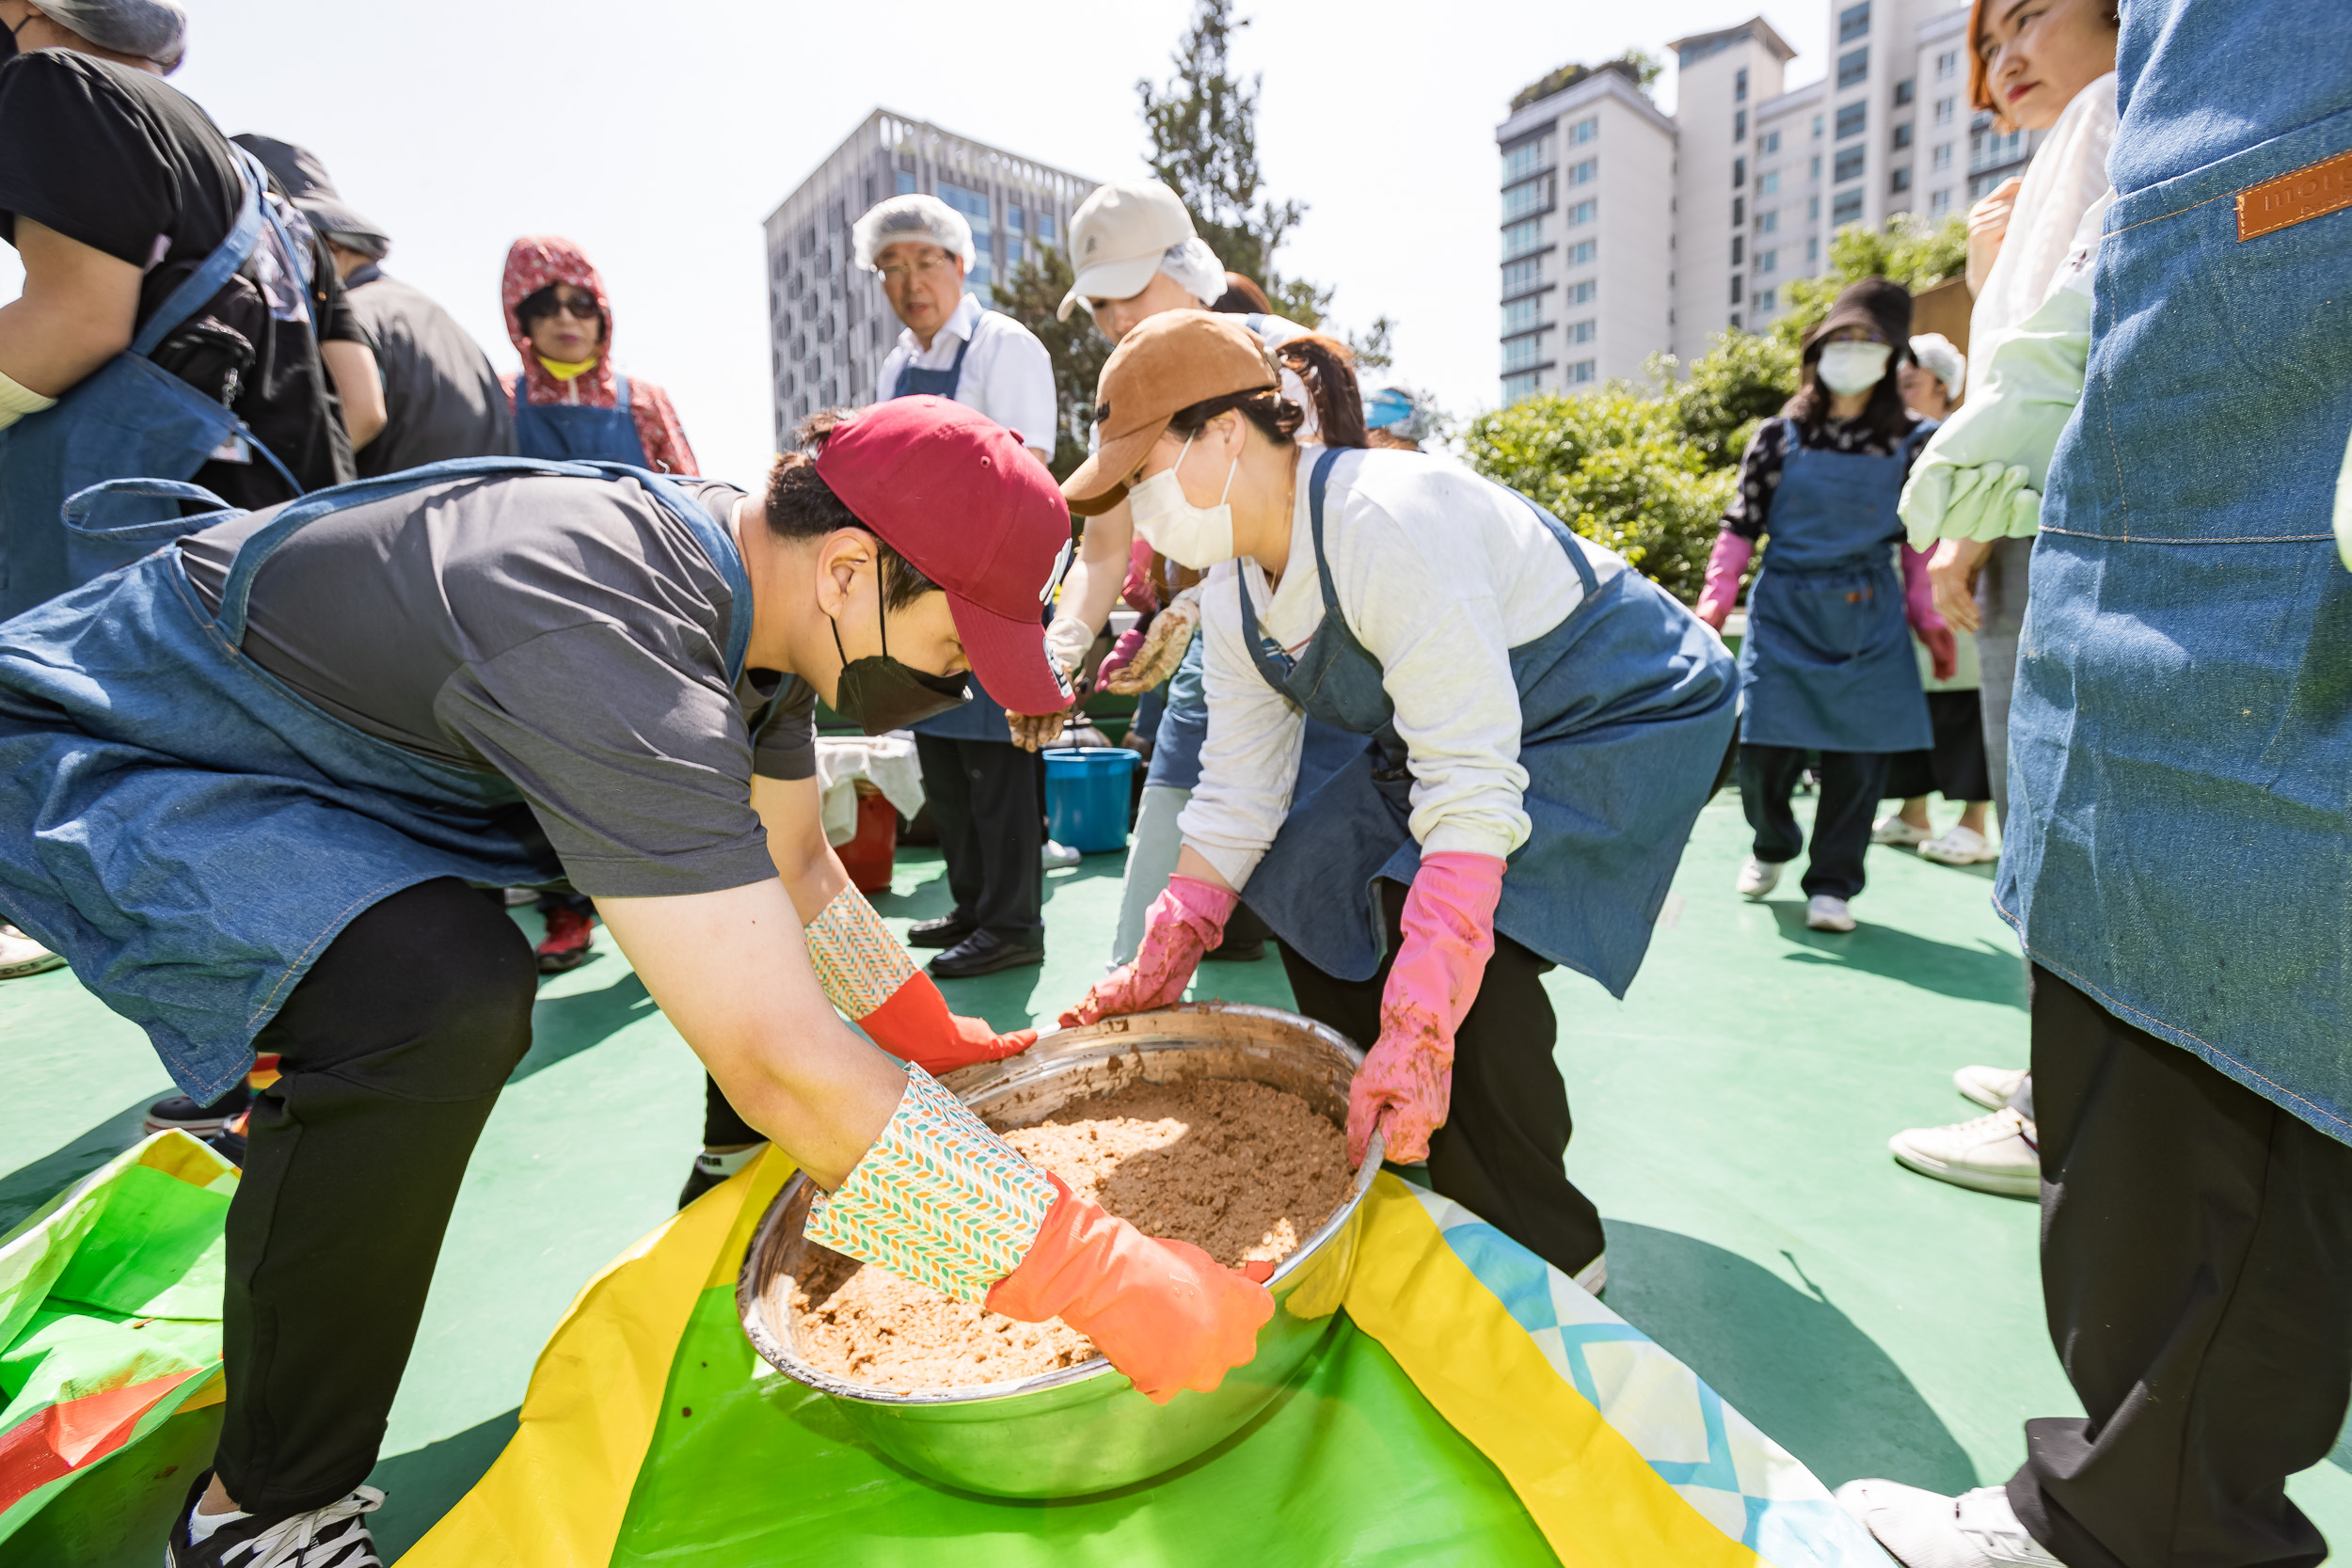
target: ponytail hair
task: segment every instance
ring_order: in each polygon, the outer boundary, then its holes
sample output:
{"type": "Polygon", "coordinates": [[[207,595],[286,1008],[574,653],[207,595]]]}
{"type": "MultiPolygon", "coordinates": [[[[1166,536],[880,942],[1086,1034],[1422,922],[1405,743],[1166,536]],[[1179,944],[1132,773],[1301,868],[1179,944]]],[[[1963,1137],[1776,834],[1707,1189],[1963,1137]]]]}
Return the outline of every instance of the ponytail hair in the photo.
{"type": "Polygon", "coordinates": [[[1316,415],[1318,439],[1326,446],[1361,449],[1369,445],[1367,426],[1352,353],[1343,343],[1323,333],[1311,333],[1288,339],[1273,350],[1277,362],[1298,376],[1307,388],[1316,415]]]}

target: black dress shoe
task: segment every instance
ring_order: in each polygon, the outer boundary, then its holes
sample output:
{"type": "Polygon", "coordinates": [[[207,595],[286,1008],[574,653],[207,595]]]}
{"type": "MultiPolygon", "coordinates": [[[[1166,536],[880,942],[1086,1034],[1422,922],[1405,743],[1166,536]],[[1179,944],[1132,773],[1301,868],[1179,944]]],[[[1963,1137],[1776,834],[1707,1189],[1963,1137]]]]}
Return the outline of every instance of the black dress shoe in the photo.
{"type": "Polygon", "coordinates": [[[907,940],[911,946],[950,948],[961,942],[977,929],[976,924],[963,916],[952,914],[944,917],[914,923],[909,929],[907,940]]]}
{"type": "Polygon", "coordinates": [[[1041,941],[1020,942],[989,930],[977,930],[930,961],[928,972],[936,979],[973,977],[1016,967],[1041,964],[1046,954],[1041,941]]]}

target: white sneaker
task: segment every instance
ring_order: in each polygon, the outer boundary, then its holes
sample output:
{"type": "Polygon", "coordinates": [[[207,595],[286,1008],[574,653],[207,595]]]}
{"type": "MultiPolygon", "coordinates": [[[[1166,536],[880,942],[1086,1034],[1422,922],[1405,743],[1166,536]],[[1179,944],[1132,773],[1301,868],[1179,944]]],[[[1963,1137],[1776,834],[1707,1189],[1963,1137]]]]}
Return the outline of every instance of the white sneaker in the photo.
{"type": "Polygon", "coordinates": [[[2008,1105],[2028,1074],[2028,1069],[2009,1069],[1987,1066],[1970,1066],[1957,1070],[1953,1076],[1955,1086],[1964,1098],[1989,1110],[1998,1110],[2008,1105]]]}
{"type": "Polygon", "coordinates": [[[1857,922],[1851,913],[1847,900],[1825,895],[1811,896],[1807,904],[1806,923],[1809,929],[1836,932],[1851,932],[1856,928],[1857,922]]]}
{"type": "Polygon", "coordinates": [[[1783,868],[1780,863],[1764,863],[1752,854],[1744,860],[1738,875],[1736,889],[1739,894],[1753,900],[1760,900],[1771,893],[1777,885],[1783,868]]]}
{"type": "Polygon", "coordinates": [[[1605,1252],[1596,1258],[1572,1276],[1573,1283],[1596,1298],[1600,1297],[1606,1290],[1608,1282],[1608,1265],[1605,1252]]]}
{"type": "Polygon", "coordinates": [[[1916,847],[1929,841],[1934,836],[1932,828],[1923,829],[1913,825],[1895,813],[1883,817],[1873,824],[1871,842],[1875,845],[1887,845],[1900,847],[1916,847]]]}
{"type": "Polygon", "coordinates": [[[47,949],[11,925],[0,923],[0,979],[23,977],[55,969],[67,962],[63,957],[47,949]]]}
{"type": "Polygon", "coordinates": [[[1920,843],[1917,847],[1921,858],[1950,865],[1965,865],[1998,861],[1999,851],[1976,831],[1956,824],[1940,835],[1920,843]]]}
{"type": "Polygon", "coordinates": [[[1042,868],[1049,870],[1078,865],[1084,858],[1082,852],[1048,838],[1043,844],[1041,856],[1042,868]]]}
{"type": "Polygon", "coordinates": [[[2041,1175],[2033,1124],[2014,1110],[2004,1107],[1984,1117],[1947,1126],[1907,1130],[1889,1138],[1889,1148],[1898,1163],[1918,1173],[1971,1190],[2018,1197],[2039,1198],[2041,1175]]]}
{"type": "Polygon", "coordinates": [[[1980,1487],[1955,1497],[1883,1480],[1855,1480],[1837,1488],[1834,1496],[1904,1568],[2065,1568],[2061,1561],[2035,1541],[2017,1519],[2001,1486],[1980,1487]]]}

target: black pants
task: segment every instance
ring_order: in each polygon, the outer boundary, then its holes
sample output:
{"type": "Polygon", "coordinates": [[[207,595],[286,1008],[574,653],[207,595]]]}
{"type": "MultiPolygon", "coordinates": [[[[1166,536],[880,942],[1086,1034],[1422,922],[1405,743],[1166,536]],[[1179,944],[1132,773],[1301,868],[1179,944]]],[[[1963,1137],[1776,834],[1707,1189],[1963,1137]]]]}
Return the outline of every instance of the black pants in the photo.
{"type": "Polygon", "coordinates": [[[2088,1417],[2028,1420],[2026,1461],[2006,1486],[2020,1521],[2071,1568],[2225,1568],[2318,1564],[2327,1551],[2319,1532],[2284,1494],[2284,1478],[2324,1459],[2338,1434],[2352,1389],[2352,1149],[2221,1074],[2190,1053],[2125,1023],[2081,991],[2037,966],[2032,1005],[2032,1068],[2043,1178],[2042,1268],[2049,1332],[2088,1417]]]}
{"type": "Polygon", "coordinates": [[[917,734],[915,737],[925,789],[935,822],[956,914],[987,930],[1025,942],[1041,942],[1042,758],[1007,742],[962,740],[917,734]]]}
{"type": "MultiPolygon", "coordinates": [[[[1869,847],[1874,813],[1883,793],[1890,753],[1825,752],[1819,753],[1820,787],[1816,809],[1811,852],[1802,886],[1807,896],[1825,895],[1851,900],[1865,886],[1864,857],[1869,847]]],[[[1793,860],[1805,843],[1789,804],[1809,753],[1804,749],[1741,743],[1736,769],[1745,816],[1755,833],[1753,852],[1759,861],[1776,864],[1793,860]]]]}
{"type": "MultiPolygon", "coordinates": [[[[1601,1254],[1606,1242],[1597,1210],[1565,1177],[1562,1162],[1573,1128],[1565,1086],[1553,1057],[1557,1021],[1539,977],[1553,965],[1500,932],[1475,1000],[1457,1030],[1449,1115],[1430,1141],[1428,1169],[1434,1190],[1461,1203],[1562,1271],[1573,1275],[1601,1254]]],[[[1400,938],[1406,887],[1384,881],[1389,956],[1374,978],[1357,983],[1327,975],[1283,944],[1280,953],[1298,1010],[1369,1050],[1378,1037],[1381,996],[1400,938]]]]}
{"type": "Polygon", "coordinates": [[[752,1127],[734,1108],[713,1078],[706,1073],[706,1110],[704,1142],[706,1148],[717,1148],[768,1142],[766,1135],[752,1127]]]}
{"type": "Polygon", "coordinates": [[[529,1047],[537,974],[532,946],[504,912],[501,897],[444,878],[399,892],[364,911],[331,943],[254,1045],[279,1055],[280,1079],[253,1098],[246,1167],[228,1216],[224,1340],[228,1388],[216,1468],[231,1498],[252,1513],[302,1512],[339,1499],[372,1470],[421,1317],[459,1180],[501,1086],[529,1047]]]}

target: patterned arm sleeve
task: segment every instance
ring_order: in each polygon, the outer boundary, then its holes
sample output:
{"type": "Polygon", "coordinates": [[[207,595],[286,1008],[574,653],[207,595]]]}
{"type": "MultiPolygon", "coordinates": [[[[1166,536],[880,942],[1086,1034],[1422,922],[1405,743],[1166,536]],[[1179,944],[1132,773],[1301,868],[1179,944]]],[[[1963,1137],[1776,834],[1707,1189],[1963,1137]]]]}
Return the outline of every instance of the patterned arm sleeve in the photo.
{"type": "Polygon", "coordinates": [[[1742,456],[1736,489],[1721,518],[1724,528],[1754,543],[1766,531],[1772,497],[1779,482],[1784,466],[1789,428],[1786,420],[1775,419],[1764,421],[1756,432],[1742,456]]]}
{"type": "Polygon", "coordinates": [[[656,471],[680,475],[699,475],[700,468],[674,406],[665,390],[658,385],[630,378],[631,415],[650,465],[656,471]]]}

